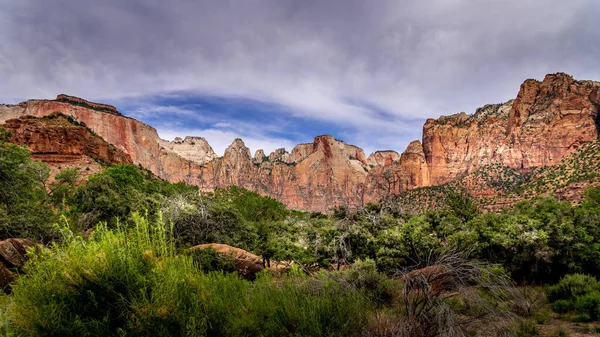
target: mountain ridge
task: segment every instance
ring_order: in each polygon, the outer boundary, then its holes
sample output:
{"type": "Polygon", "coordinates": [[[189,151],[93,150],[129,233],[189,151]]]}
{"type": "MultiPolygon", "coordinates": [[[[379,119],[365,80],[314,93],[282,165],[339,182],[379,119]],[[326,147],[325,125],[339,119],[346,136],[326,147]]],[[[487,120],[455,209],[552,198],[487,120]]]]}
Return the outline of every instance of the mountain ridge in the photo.
{"type": "Polygon", "coordinates": [[[183,181],[206,190],[233,185],[238,185],[278,199],[293,208],[311,211],[327,211],[332,207],[340,206],[359,207],[369,202],[377,202],[415,188],[444,184],[466,176],[488,165],[497,164],[525,173],[540,167],[552,166],[585,144],[598,138],[598,112],[600,108],[600,83],[592,81],[576,81],[567,73],[548,74],[542,81],[526,80],[521,86],[516,98],[500,104],[487,104],[470,115],[462,113],[427,120],[424,125],[422,139],[411,142],[402,153],[384,150],[373,152],[367,157],[362,149],[328,135],[316,136],[312,143],[298,144],[289,152],[282,147],[267,155],[259,148],[253,157],[241,139],[235,139],[220,158],[204,138],[193,136],[169,141],[161,139],[153,127],[121,114],[113,107],[63,95],[54,100],[31,100],[15,105],[0,105],[0,122],[25,116],[43,117],[58,112],[72,117],[84,124],[108,142],[131,157],[133,163],[140,165],[162,178],[174,182],[183,181]]]}

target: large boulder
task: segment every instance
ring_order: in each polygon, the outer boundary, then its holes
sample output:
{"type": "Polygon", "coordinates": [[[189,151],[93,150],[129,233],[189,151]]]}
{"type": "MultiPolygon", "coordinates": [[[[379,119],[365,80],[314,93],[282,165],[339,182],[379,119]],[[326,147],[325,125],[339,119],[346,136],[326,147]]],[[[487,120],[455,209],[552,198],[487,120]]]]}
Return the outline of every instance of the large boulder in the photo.
{"type": "Polygon", "coordinates": [[[0,241],[0,288],[6,293],[11,292],[10,283],[16,278],[16,274],[23,271],[23,268],[28,258],[27,255],[27,251],[31,248],[37,246],[32,240],[12,238],[0,241]]]}
{"type": "Polygon", "coordinates": [[[190,248],[190,251],[208,249],[212,249],[221,255],[232,260],[239,275],[247,279],[253,280],[256,274],[265,268],[261,258],[242,249],[224,244],[209,243],[211,244],[204,244],[195,246],[190,248]]]}

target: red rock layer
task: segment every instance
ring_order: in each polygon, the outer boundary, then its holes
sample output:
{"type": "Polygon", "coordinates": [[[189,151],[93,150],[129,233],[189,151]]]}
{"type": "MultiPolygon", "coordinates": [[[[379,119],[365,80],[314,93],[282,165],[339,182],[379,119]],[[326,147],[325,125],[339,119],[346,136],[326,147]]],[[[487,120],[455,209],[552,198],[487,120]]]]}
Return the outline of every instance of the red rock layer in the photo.
{"type": "Polygon", "coordinates": [[[66,118],[61,116],[53,116],[49,118],[40,119],[29,117],[8,120],[1,126],[12,133],[11,142],[21,145],[27,146],[33,159],[42,161],[50,165],[53,176],[61,169],[69,167],[83,168],[79,171],[84,176],[101,171],[103,163],[132,163],[130,156],[124,153],[94,134],[84,127],[74,124],[66,118]]]}
{"type": "Polygon", "coordinates": [[[516,99],[503,104],[489,105],[479,109],[474,115],[460,114],[427,120],[423,129],[423,142],[412,142],[401,156],[392,151],[377,152],[367,158],[361,149],[328,136],[317,136],[312,143],[298,145],[289,153],[280,148],[269,156],[258,150],[253,159],[242,140],[236,139],[221,158],[211,159],[208,143],[201,146],[206,155],[194,155],[192,147],[181,148],[160,139],[155,129],[134,119],[93,109],[89,105],[63,101],[29,101],[16,106],[0,105],[0,120],[26,115],[42,117],[57,112],[72,116],[119,149],[130,155],[133,163],[140,164],[162,178],[173,182],[183,181],[208,190],[231,185],[238,185],[277,198],[292,208],[313,211],[326,211],[337,205],[359,206],[367,202],[374,202],[412,188],[440,184],[462,177],[486,165],[495,163],[524,171],[540,166],[553,165],[585,143],[598,137],[597,120],[600,103],[600,85],[595,82],[573,80],[568,74],[547,75],[543,81],[528,80],[523,83],[516,99]]]}
{"type": "Polygon", "coordinates": [[[546,76],[543,82],[528,80],[523,83],[516,99],[505,104],[486,106],[473,115],[460,114],[427,121],[423,129],[423,147],[431,173],[431,181],[433,185],[444,183],[465,175],[491,163],[496,163],[525,171],[535,167],[553,165],[585,143],[598,138],[597,120],[600,103],[599,87],[595,83],[574,81],[570,75],[560,73],[546,76]]]}

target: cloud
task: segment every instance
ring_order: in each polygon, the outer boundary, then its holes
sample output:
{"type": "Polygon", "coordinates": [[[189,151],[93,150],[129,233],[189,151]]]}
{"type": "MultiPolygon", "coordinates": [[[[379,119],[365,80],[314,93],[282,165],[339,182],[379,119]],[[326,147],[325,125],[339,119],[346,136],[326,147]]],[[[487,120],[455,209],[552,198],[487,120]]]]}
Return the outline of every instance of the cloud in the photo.
{"type": "MultiPolygon", "coordinates": [[[[123,106],[142,106],[149,98],[179,93],[236,100],[243,99],[258,106],[269,106],[279,111],[280,118],[259,126],[276,132],[286,118],[307,120],[338,127],[331,129],[368,148],[396,139],[389,147],[400,151],[409,140],[420,137],[420,125],[425,118],[463,111],[471,112],[483,104],[508,100],[516,95],[519,84],[526,78],[540,78],[547,73],[565,70],[578,78],[600,79],[600,32],[597,28],[600,6],[597,0],[439,0],[419,1],[375,0],[334,0],[306,1],[284,0],[159,1],[151,0],[34,0],[0,1],[0,77],[0,101],[11,102],[35,97],[50,98],[62,92],[100,101],[123,102],[123,106]]],[[[227,131],[240,135],[243,127],[258,127],[251,112],[237,124],[203,113],[202,107],[161,106],[161,114],[175,114],[215,125],[211,130],[219,130],[218,123],[231,123],[227,131]]],[[[123,109],[135,116],[148,119],[157,111],[123,109]]]]}

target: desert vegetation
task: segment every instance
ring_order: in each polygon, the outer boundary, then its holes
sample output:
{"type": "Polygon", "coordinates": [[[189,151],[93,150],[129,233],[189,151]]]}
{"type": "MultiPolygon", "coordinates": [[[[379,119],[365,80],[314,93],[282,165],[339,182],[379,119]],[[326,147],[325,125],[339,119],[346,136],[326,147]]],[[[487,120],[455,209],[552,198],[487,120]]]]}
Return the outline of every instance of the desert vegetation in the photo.
{"type": "MultiPolygon", "coordinates": [[[[532,336],[545,333],[540,326],[554,320],[590,325],[591,332],[600,315],[600,284],[596,277],[600,269],[600,188],[588,189],[583,202],[577,206],[545,196],[520,202],[514,208],[497,213],[483,213],[476,202],[461,189],[440,188],[445,203],[415,215],[396,204],[369,204],[360,209],[336,208],[329,215],[288,210],[281,202],[235,186],[204,194],[195,187],[165,182],[134,165],[113,165],[78,186],[76,169],[64,170],[50,181],[47,166],[31,160],[26,149],[0,140],[0,239],[22,237],[34,239],[44,246],[30,251],[24,271],[0,296],[0,331],[5,336],[402,336],[532,336]],[[250,281],[239,276],[231,259],[211,250],[193,253],[188,248],[205,243],[218,243],[240,248],[258,256],[264,269],[250,281]]],[[[568,328],[556,327],[550,334],[569,335],[568,328]]]]}

